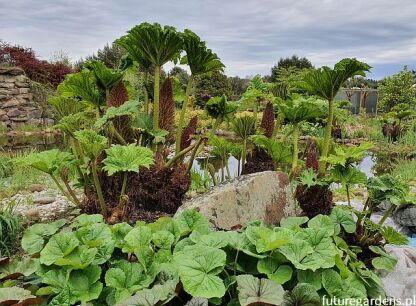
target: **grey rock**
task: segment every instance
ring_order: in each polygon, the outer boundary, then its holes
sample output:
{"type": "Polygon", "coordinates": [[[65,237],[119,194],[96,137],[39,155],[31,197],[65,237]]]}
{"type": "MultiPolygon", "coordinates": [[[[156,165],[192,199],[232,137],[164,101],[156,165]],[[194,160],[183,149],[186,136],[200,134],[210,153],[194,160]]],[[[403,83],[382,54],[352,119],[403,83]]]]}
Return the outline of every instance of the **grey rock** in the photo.
{"type": "Polygon", "coordinates": [[[16,117],[20,115],[21,113],[18,108],[12,108],[8,110],[7,115],[9,118],[14,117],[16,117]]]}
{"type": "Polygon", "coordinates": [[[49,204],[55,202],[56,198],[51,196],[42,196],[34,198],[33,202],[36,204],[44,205],[45,204],[49,204]]]}
{"type": "Polygon", "coordinates": [[[0,115],[0,121],[5,122],[9,121],[9,117],[6,115],[0,115]]]}
{"type": "Polygon", "coordinates": [[[413,300],[416,289],[416,248],[404,246],[400,247],[399,246],[387,245],[385,248],[389,253],[397,258],[398,262],[393,272],[385,273],[382,277],[386,295],[391,298],[401,299],[403,302],[407,299],[413,300]]]}
{"type": "Polygon", "coordinates": [[[25,88],[29,87],[29,83],[26,81],[16,81],[15,84],[16,86],[25,88]]]}
{"type": "Polygon", "coordinates": [[[235,226],[240,225],[244,226],[249,222],[255,220],[261,220],[268,224],[278,224],[282,218],[289,216],[295,216],[297,213],[288,175],[282,172],[268,171],[264,172],[241,176],[215,187],[209,192],[185,202],[178,210],[176,215],[186,209],[195,209],[208,218],[212,225],[217,228],[226,229],[230,229],[235,226]]]}
{"type": "Polygon", "coordinates": [[[24,75],[24,73],[23,69],[16,67],[0,67],[0,74],[2,74],[7,75],[7,74],[15,76],[22,75],[24,75]]]}
{"type": "Polygon", "coordinates": [[[397,223],[404,226],[415,227],[416,225],[416,205],[408,205],[398,210],[393,214],[393,218],[395,221],[397,223]]]}
{"type": "Polygon", "coordinates": [[[43,185],[41,184],[32,184],[28,186],[28,191],[32,193],[36,192],[40,192],[44,190],[45,189],[43,185]]]}
{"type": "Polygon", "coordinates": [[[1,83],[0,84],[0,88],[13,88],[15,85],[13,83],[9,83],[3,82],[1,83]]]}
{"type": "Polygon", "coordinates": [[[10,118],[10,120],[18,122],[24,122],[28,121],[28,118],[25,116],[21,117],[14,117],[10,118]]]}
{"type": "Polygon", "coordinates": [[[20,105],[21,103],[20,101],[16,99],[11,99],[13,100],[10,100],[6,102],[3,104],[3,108],[15,107],[20,105]]]}

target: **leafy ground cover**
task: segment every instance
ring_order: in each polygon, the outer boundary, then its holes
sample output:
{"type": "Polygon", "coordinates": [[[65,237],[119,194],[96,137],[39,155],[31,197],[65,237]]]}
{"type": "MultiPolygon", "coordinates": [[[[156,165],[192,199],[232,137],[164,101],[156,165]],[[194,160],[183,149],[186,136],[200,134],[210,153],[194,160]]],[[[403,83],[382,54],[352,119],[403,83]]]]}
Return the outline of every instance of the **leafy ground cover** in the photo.
{"type": "Polygon", "coordinates": [[[38,300],[45,305],[76,305],[80,304],[105,305],[219,305],[299,305],[307,301],[309,305],[321,305],[322,297],[355,298],[360,299],[385,297],[383,287],[377,271],[394,269],[397,260],[386,253],[381,246],[370,247],[378,255],[367,265],[359,259],[359,248],[346,242],[346,236],[356,231],[356,222],[350,209],[336,207],[329,216],[319,215],[311,219],[304,217],[292,217],[282,220],[279,227],[269,227],[255,220],[240,231],[220,231],[210,228],[208,221],[200,214],[192,210],[187,210],[174,219],[165,217],[151,223],[138,222],[134,227],[124,222],[108,226],[101,215],[80,215],[70,225],[64,219],[47,224],[36,224],[28,228],[23,235],[22,246],[26,253],[23,259],[3,262],[0,270],[2,282],[0,293],[1,302],[38,300]]]}

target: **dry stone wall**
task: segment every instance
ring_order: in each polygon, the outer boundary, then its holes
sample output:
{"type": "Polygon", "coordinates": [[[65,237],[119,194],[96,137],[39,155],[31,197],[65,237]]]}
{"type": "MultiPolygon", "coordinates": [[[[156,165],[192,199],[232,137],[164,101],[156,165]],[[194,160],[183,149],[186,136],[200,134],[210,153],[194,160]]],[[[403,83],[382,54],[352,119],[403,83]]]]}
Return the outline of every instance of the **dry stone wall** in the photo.
{"type": "Polygon", "coordinates": [[[34,125],[39,125],[42,121],[41,117],[42,112],[36,105],[32,98],[32,94],[30,92],[30,85],[29,80],[25,75],[22,69],[15,67],[0,67],[0,125],[6,126],[10,129],[15,129],[20,124],[24,123],[34,125]]]}

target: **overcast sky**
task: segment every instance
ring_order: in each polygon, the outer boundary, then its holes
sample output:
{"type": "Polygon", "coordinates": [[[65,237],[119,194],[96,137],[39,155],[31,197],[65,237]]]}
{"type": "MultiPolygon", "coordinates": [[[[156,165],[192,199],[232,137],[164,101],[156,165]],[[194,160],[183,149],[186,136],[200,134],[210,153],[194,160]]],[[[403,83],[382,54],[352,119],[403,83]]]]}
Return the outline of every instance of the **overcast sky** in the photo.
{"type": "Polygon", "coordinates": [[[243,76],[270,73],[270,69],[279,58],[295,54],[309,58],[315,66],[332,65],[342,57],[355,57],[368,63],[373,66],[372,73],[368,76],[377,79],[399,71],[405,65],[416,69],[416,0],[242,0],[81,0],[0,0],[0,39],[7,42],[20,44],[34,49],[41,58],[49,60],[54,52],[62,50],[68,54],[73,61],[91,54],[101,47],[122,35],[134,25],[145,21],[171,25],[180,30],[188,28],[199,34],[226,64],[226,74],[243,76]]]}

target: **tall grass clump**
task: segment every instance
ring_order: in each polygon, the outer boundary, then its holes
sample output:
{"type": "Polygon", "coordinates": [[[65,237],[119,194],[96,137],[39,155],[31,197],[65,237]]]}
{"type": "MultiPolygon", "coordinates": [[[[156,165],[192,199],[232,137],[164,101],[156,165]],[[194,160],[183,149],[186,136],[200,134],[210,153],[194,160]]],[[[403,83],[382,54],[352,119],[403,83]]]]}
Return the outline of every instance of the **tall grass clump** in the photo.
{"type": "Polygon", "coordinates": [[[0,257],[7,257],[15,254],[20,242],[20,236],[23,229],[23,223],[20,217],[13,214],[13,211],[15,203],[12,201],[7,204],[2,204],[0,207],[0,257]]]}

